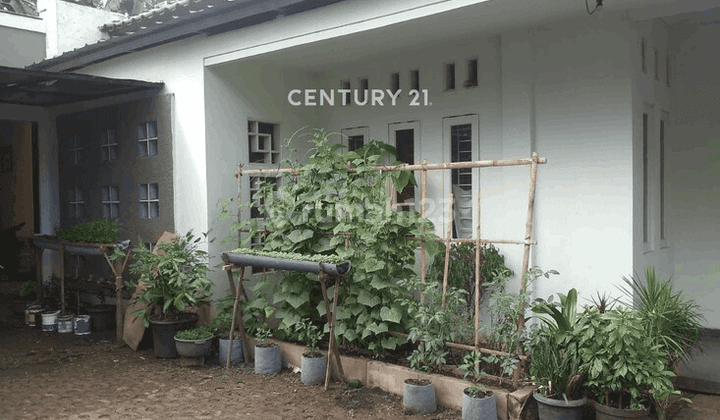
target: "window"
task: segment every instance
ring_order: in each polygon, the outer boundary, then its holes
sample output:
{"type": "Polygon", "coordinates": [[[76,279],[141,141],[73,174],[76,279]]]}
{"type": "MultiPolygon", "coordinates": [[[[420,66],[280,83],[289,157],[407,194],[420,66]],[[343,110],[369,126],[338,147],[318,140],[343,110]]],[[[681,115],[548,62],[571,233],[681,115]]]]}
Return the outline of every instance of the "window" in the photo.
{"type": "Polygon", "coordinates": [[[445,90],[455,90],[455,63],[449,63],[445,65],[445,90]]]}
{"type": "Polygon", "coordinates": [[[410,90],[419,90],[420,88],[419,75],[419,70],[411,70],[410,73],[410,90]]]}
{"type": "Polygon", "coordinates": [[[650,233],[649,200],[649,164],[648,160],[649,154],[648,146],[649,128],[649,115],[646,111],[642,116],[642,131],[643,159],[643,243],[650,243],[650,233]]]}
{"type": "Polygon", "coordinates": [[[119,195],[117,186],[103,186],[102,189],[102,197],[103,219],[110,220],[115,219],[119,217],[119,195]]]}
{"type": "Polygon", "coordinates": [[[106,129],[102,134],[101,144],[103,159],[103,161],[113,161],[118,159],[118,146],[116,138],[116,133],[114,129],[106,129]]]}
{"type": "MultiPolygon", "coordinates": [[[[461,238],[472,238],[476,230],[473,224],[476,210],[473,208],[474,198],[478,192],[474,186],[479,182],[477,168],[459,168],[451,170],[450,189],[453,193],[455,203],[453,212],[454,226],[454,236],[461,238]]],[[[446,154],[449,151],[449,159],[444,159],[453,162],[466,162],[478,160],[477,144],[478,140],[478,118],[475,114],[466,116],[447,118],[443,120],[443,129],[446,154]]]]}
{"type": "Polygon", "coordinates": [[[263,164],[275,164],[279,163],[280,155],[278,142],[276,140],[276,125],[274,124],[255,121],[248,121],[248,140],[250,163],[263,164]]]}
{"type": "Polygon", "coordinates": [[[349,128],[341,130],[342,138],[342,142],[347,145],[349,151],[355,150],[365,145],[367,139],[369,139],[369,127],[357,127],[353,128],[349,128]]]}
{"type": "MultiPolygon", "coordinates": [[[[394,144],[398,153],[397,157],[399,161],[410,164],[415,163],[415,154],[420,151],[415,149],[419,147],[419,138],[420,126],[419,122],[410,122],[406,123],[397,123],[389,125],[389,138],[394,140],[394,144]]],[[[403,191],[397,191],[396,195],[397,209],[401,211],[410,211],[415,209],[416,195],[415,186],[409,183],[403,191]]]]}
{"type": "Polygon", "coordinates": [[[666,205],[665,186],[666,156],[666,134],[667,122],[669,119],[669,114],[664,111],[661,114],[661,118],[659,128],[659,193],[660,202],[659,204],[660,226],[660,246],[664,247],[668,246],[666,213],[665,209],[666,205]]]}
{"type": "Polygon", "coordinates": [[[472,59],[468,61],[468,77],[464,84],[464,87],[474,87],[478,85],[478,59],[472,59]]]}
{"type": "Polygon", "coordinates": [[[641,69],[643,73],[647,73],[646,56],[646,42],[645,38],[641,38],[641,43],[640,47],[641,51],[640,50],[641,56],[641,69]]]}
{"type": "Polygon", "coordinates": [[[150,183],[146,184],[141,184],[138,186],[139,206],[139,214],[141,219],[155,219],[159,217],[159,189],[157,183],[150,183]]]}
{"type": "Polygon", "coordinates": [[[394,93],[398,92],[400,89],[400,74],[398,73],[393,73],[391,74],[390,87],[391,91],[394,93]]]}
{"type": "Polygon", "coordinates": [[[367,101],[367,96],[369,85],[367,78],[360,78],[359,81],[359,90],[356,94],[355,101],[360,105],[365,105],[367,101]]]}
{"type": "Polygon", "coordinates": [[[150,121],[137,126],[138,156],[145,157],[153,156],[157,155],[158,149],[157,126],[156,121],[150,121]]]}
{"type": "Polygon", "coordinates": [[[83,195],[80,189],[77,186],[69,191],[69,207],[68,211],[69,217],[74,218],[79,218],[83,217],[83,208],[85,203],[83,199],[83,195]]]}
{"type": "Polygon", "coordinates": [[[278,179],[271,176],[251,176],[249,180],[250,182],[250,186],[251,218],[265,218],[265,215],[260,212],[260,207],[264,204],[264,200],[259,200],[256,195],[259,190],[264,187],[270,187],[273,191],[277,191],[278,187],[278,179]],[[270,185],[264,185],[266,184],[272,184],[270,185]]]}
{"type": "Polygon", "coordinates": [[[73,158],[74,165],[77,165],[79,161],[80,155],[81,150],[82,152],[82,147],[80,147],[80,143],[79,136],[77,135],[73,135],[73,146],[68,150],[72,154],[73,158]]]}
{"type": "Polygon", "coordinates": [[[341,89],[343,89],[347,91],[348,92],[343,92],[343,96],[342,105],[345,106],[350,105],[352,100],[351,91],[351,84],[350,80],[342,80],[341,83],[341,89]]]}
{"type": "Polygon", "coordinates": [[[658,80],[659,80],[659,53],[657,48],[655,48],[654,51],[654,67],[655,79],[658,80]]]}

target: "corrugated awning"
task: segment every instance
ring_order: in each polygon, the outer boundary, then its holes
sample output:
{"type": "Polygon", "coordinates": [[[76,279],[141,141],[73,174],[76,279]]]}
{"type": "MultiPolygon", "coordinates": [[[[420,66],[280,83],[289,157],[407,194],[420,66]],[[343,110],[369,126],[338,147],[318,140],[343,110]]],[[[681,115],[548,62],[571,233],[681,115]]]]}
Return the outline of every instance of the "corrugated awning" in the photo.
{"type": "Polygon", "coordinates": [[[47,107],[142,91],[161,89],[164,84],[160,83],[123,79],[117,79],[72,73],[52,72],[0,66],[0,103],[47,107]]]}

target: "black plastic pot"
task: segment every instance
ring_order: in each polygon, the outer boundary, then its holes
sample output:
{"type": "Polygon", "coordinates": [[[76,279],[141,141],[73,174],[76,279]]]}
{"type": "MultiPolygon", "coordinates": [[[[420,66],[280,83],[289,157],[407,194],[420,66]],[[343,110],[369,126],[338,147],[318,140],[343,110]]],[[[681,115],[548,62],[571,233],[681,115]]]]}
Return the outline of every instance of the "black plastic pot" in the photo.
{"type": "Polygon", "coordinates": [[[102,305],[95,305],[87,307],[87,312],[90,316],[91,320],[91,331],[108,331],[116,328],[116,308],[114,305],[104,304],[102,305]]]}
{"type": "Polygon", "coordinates": [[[179,357],[176,347],[175,336],[179,330],[191,328],[197,323],[199,316],[193,313],[183,313],[178,315],[178,319],[174,320],[166,320],[150,319],[150,325],[152,330],[154,353],[157,358],[175,358],[179,357]]]}
{"type": "Polygon", "coordinates": [[[638,420],[650,420],[651,418],[649,413],[649,409],[638,410],[624,409],[620,409],[600,404],[600,403],[593,401],[593,404],[595,408],[596,420],[623,420],[627,419],[638,420]]]}
{"type": "Polygon", "coordinates": [[[536,393],[532,395],[537,402],[538,408],[538,415],[540,420],[581,420],[583,407],[587,401],[587,398],[583,398],[578,400],[567,400],[569,401],[547,398],[536,393]]]}

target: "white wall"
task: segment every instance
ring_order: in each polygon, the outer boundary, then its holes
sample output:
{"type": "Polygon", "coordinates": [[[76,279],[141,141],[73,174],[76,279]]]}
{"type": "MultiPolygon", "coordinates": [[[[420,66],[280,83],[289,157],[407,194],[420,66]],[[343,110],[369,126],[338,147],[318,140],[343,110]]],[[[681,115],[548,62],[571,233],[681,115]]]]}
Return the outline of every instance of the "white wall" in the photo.
{"type": "Polygon", "coordinates": [[[673,278],[677,286],[692,295],[705,311],[705,326],[716,329],[720,328],[720,312],[717,308],[720,297],[720,259],[717,254],[720,247],[720,130],[720,115],[717,108],[720,103],[720,77],[717,72],[720,61],[715,51],[720,39],[717,23],[694,25],[690,24],[676,26],[671,33],[671,50],[674,55],[674,77],[671,83],[672,116],[668,144],[668,168],[667,181],[671,246],[674,250],[674,269],[673,278]]]}
{"type": "Polygon", "coordinates": [[[44,59],[45,35],[45,27],[44,23],[40,18],[7,12],[0,12],[0,37],[3,41],[0,45],[0,66],[15,67],[24,67],[32,63],[44,59]]]}

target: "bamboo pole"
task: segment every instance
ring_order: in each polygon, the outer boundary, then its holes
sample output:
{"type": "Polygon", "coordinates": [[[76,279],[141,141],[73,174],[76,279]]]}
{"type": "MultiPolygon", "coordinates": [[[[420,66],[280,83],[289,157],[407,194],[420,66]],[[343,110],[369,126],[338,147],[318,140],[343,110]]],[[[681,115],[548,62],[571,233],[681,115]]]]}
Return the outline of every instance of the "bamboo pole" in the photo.
{"type": "MultiPolygon", "coordinates": [[[[498,350],[488,349],[483,347],[479,347],[471,346],[463,344],[451,342],[445,342],[444,346],[463,350],[472,351],[477,351],[481,353],[502,356],[513,356],[517,357],[522,361],[526,360],[528,356],[520,354],[514,354],[498,350]]],[[[389,331],[388,334],[400,337],[408,338],[408,334],[391,331],[389,331]]]]}
{"type": "MultiPolygon", "coordinates": [[[[451,249],[452,247],[450,243],[446,243],[445,254],[443,277],[443,281],[442,298],[441,307],[445,307],[446,301],[446,296],[448,285],[449,266],[451,249]]],[[[454,196],[451,190],[449,193],[449,201],[446,207],[446,237],[448,240],[452,238],[453,210],[453,204],[454,196]]]]}
{"type": "Polygon", "coordinates": [[[475,278],[474,317],[474,327],[475,331],[474,338],[474,342],[475,348],[479,348],[480,334],[479,335],[480,323],[480,297],[481,275],[481,264],[482,242],[480,238],[481,231],[480,216],[480,205],[481,199],[480,190],[477,193],[477,208],[478,210],[476,227],[475,250],[475,278]]]}
{"type": "MultiPolygon", "coordinates": [[[[530,170],[530,181],[528,191],[528,203],[526,221],[525,240],[522,264],[522,271],[520,289],[520,293],[526,292],[527,287],[527,275],[529,267],[530,244],[528,242],[532,240],[532,235],[534,208],[535,194],[537,174],[537,170],[538,156],[537,152],[533,152],[532,159],[532,164],[530,170]]],[[[518,331],[522,330],[524,326],[524,304],[521,302],[520,313],[517,321],[518,331]]]]}
{"type": "MultiPolygon", "coordinates": [[[[426,211],[425,207],[427,203],[428,195],[428,170],[422,170],[420,178],[420,192],[421,196],[420,215],[422,217],[426,217],[426,211]]],[[[420,253],[419,258],[421,283],[425,285],[425,278],[427,262],[427,256],[425,252],[424,239],[420,244],[420,253]]],[[[423,166],[428,163],[424,160],[421,165],[423,166]]],[[[421,295],[421,300],[424,300],[424,295],[421,295]]]]}
{"type": "Polygon", "coordinates": [[[113,263],[109,258],[107,254],[110,250],[107,248],[102,248],[101,250],[104,257],[111,269],[115,277],[115,283],[116,317],[116,340],[119,344],[122,339],[124,324],[124,302],[123,291],[124,283],[122,275],[132,250],[128,247],[123,261],[118,260],[113,263]]]}
{"type": "MultiPolygon", "coordinates": [[[[424,161],[418,164],[384,165],[374,165],[372,170],[399,171],[407,170],[414,171],[444,170],[453,169],[469,168],[498,167],[532,165],[534,161],[532,158],[521,158],[517,159],[509,159],[461,162],[449,162],[433,164],[424,161]]],[[[289,172],[297,175],[298,171],[293,168],[277,168],[275,169],[250,169],[241,172],[244,174],[251,175],[272,174],[276,174],[289,172]]],[[[547,164],[547,158],[538,158],[535,164],[547,164]]],[[[355,168],[347,168],[354,172],[355,168]]]]}
{"type": "MultiPolygon", "coordinates": [[[[228,345],[228,352],[226,360],[226,369],[229,369],[232,355],[232,347],[236,322],[239,324],[240,334],[243,347],[245,360],[250,361],[252,357],[250,353],[249,345],[244,324],[244,315],[242,309],[238,307],[240,293],[239,291],[243,288],[242,284],[244,276],[245,266],[240,264],[239,268],[240,272],[238,280],[238,286],[236,291],[234,294],[233,315],[232,319],[228,345]]],[[[228,270],[229,277],[232,278],[232,271],[228,270]]]]}
{"type": "Polygon", "coordinates": [[[61,259],[60,269],[60,273],[61,277],[60,281],[61,291],[61,309],[62,309],[61,313],[65,314],[65,295],[64,291],[65,267],[65,257],[64,246],[61,242],[59,245],[60,261],[61,259]]]}
{"type": "Polygon", "coordinates": [[[328,349],[328,362],[326,369],[325,389],[328,389],[331,369],[331,365],[334,361],[336,369],[343,382],[347,381],[343,370],[338,347],[334,336],[335,318],[335,314],[337,307],[337,302],[339,298],[339,277],[336,277],[333,306],[332,311],[329,304],[329,299],[327,295],[326,276],[324,272],[320,271],[318,274],[318,279],[321,284],[324,305],[326,310],[326,318],[328,321],[330,333],[328,349]]]}
{"type": "Polygon", "coordinates": [[[393,211],[398,208],[397,197],[397,192],[392,181],[393,180],[388,180],[388,191],[390,198],[389,210],[393,211]]]}

